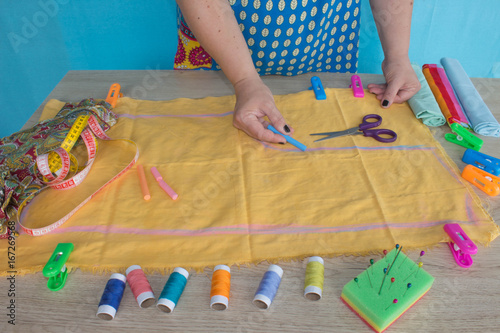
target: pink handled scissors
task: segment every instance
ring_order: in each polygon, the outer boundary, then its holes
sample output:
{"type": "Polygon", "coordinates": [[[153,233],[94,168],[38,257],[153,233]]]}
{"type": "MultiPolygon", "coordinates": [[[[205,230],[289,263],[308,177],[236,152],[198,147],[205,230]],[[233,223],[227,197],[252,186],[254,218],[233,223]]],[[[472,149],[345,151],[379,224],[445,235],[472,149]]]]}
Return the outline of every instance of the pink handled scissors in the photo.
{"type": "Polygon", "coordinates": [[[309,135],[325,135],[325,137],[314,141],[316,142],[329,139],[347,135],[357,135],[362,134],[365,136],[371,137],[380,142],[387,143],[393,142],[397,139],[397,135],[394,131],[387,129],[373,129],[381,124],[382,120],[381,116],[377,114],[369,114],[363,117],[363,122],[358,126],[342,131],[333,132],[315,133],[309,135]],[[383,137],[380,135],[385,135],[389,137],[383,137]]]}

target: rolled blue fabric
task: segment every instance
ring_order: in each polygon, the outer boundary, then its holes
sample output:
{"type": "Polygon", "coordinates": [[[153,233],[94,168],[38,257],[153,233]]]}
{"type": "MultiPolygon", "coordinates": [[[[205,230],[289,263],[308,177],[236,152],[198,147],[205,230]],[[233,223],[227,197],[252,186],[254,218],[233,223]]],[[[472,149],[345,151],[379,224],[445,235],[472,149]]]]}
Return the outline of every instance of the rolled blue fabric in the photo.
{"type": "Polygon", "coordinates": [[[425,125],[435,127],[444,125],[446,123],[446,119],[442,113],[438,104],[421,69],[421,67],[415,64],[411,64],[421,84],[421,88],[408,102],[417,119],[421,119],[425,125]]]}
{"type": "Polygon", "coordinates": [[[441,62],[451,83],[470,122],[474,132],[485,136],[500,137],[500,125],[484,102],[480,95],[458,60],[451,58],[442,58],[441,62]]]}

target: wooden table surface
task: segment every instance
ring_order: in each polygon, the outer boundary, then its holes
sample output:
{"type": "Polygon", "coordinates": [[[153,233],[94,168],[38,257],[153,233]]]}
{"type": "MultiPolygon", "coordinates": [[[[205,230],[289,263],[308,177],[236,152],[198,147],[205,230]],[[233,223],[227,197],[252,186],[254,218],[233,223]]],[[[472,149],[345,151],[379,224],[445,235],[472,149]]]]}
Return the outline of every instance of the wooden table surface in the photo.
{"type": "MultiPolygon", "coordinates": [[[[60,292],[50,292],[46,286],[46,280],[41,273],[15,277],[15,326],[8,324],[9,281],[2,276],[0,284],[0,332],[133,332],[137,331],[242,332],[303,332],[308,331],[331,332],[371,332],[369,328],[339,300],[343,285],[366,268],[369,257],[342,256],[325,260],[324,298],[316,303],[302,298],[305,267],[306,263],[297,261],[279,263],[285,272],[278,294],[269,310],[259,310],[251,302],[259,282],[267,268],[267,263],[237,268],[232,266],[232,289],[229,308],[225,311],[214,311],[209,308],[209,298],[211,270],[192,275],[175,311],[169,315],[154,308],[140,309],[127,286],[116,318],[110,322],[96,318],[97,306],[109,275],[94,275],[77,270],[69,275],[66,285],[60,292]]],[[[446,244],[428,250],[423,259],[425,269],[436,279],[429,293],[390,327],[388,332],[500,332],[500,242],[494,241],[489,248],[480,247],[472,268],[464,269],[455,263],[446,244]]],[[[147,70],[143,71],[70,71],[60,82],[25,126],[30,126],[36,122],[47,100],[54,98],[65,101],[78,101],[88,97],[105,98],[111,83],[121,83],[123,95],[140,99],[167,100],[181,97],[196,98],[234,94],[232,87],[221,72],[147,70]]],[[[264,77],[274,94],[295,93],[309,88],[311,73],[295,77],[264,77]]],[[[472,79],[495,117],[500,120],[500,79],[472,79]]],[[[443,134],[449,132],[447,125],[431,130],[461,170],[465,166],[461,159],[464,148],[444,141],[443,134]]],[[[319,73],[325,87],[348,87],[351,75],[319,73]]],[[[500,221],[500,196],[491,198],[477,190],[496,222],[500,221]]],[[[499,138],[482,137],[485,142],[481,152],[499,157],[499,138]]],[[[160,293],[168,277],[157,274],[148,277],[154,291],[160,293]]],[[[364,84],[383,81],[382,75],[361,75],[364,84]]],[[[416,259],[420,251],[409,251],[410,258],[416,259]]]]}

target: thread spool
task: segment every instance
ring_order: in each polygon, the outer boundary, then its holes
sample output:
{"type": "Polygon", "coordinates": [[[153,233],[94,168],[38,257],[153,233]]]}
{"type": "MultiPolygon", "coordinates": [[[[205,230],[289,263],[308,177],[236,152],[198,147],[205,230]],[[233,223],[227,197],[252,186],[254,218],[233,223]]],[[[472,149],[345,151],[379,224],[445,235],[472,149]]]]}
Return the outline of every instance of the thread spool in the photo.
{"type": "Polygon", "coordinates": [[[179,267],[176,267],[173,272],[170,276],[163,289],[157,303],[157,308],[166,313],[172,313],[178,302],[178,301],[184,290],[189,276],[189,272],[183,268],[179,267]]]}
{"type": "Polygon", "coordinates": [[[104,320],[112,320],[115,316],[120,304],[126,285],[126,278],[123,274],[117,273],[113,273],[110,277],[106,285],[99,303],[97,312],[96,316],[104,320]]]}
{"type": "Polygon", "coordinates": [[[322,293],[324,281],[324,261],[321,257],[313,256],[308,259],[308,263],[306,268],[306,272],[304,286],[304,297],[310,300],[315,301],[322,299],[322,293]]]}
{"type": "Polygon", "coordinates": [[[155,297],[149,282],[141,267],[138,265],[131,265],[126,271],[127,280],[131,288],[133,294],[138,304],[142,308],[147,308],[155,303],[155,297]]]}
{"type": "Polygon", "coordinates": [[[223,310],[227,309],[228,305],[230,288],[230,280],[231,276],[229,267],[225,265],[218,265],[214,268],[214,272],[212,277],[211,290],[210,297],[211,295],[210,304],[211,308],[215,310],[223,310]]]}
{"type": "Polygon", "coordinates": [[[272,264],[265,273],[260,283],[253,300],[254,305],[261,309],[267,309],[271,304],[276,294],[280,284],[283,273],[283,270],[279,266],[272,264]]]}

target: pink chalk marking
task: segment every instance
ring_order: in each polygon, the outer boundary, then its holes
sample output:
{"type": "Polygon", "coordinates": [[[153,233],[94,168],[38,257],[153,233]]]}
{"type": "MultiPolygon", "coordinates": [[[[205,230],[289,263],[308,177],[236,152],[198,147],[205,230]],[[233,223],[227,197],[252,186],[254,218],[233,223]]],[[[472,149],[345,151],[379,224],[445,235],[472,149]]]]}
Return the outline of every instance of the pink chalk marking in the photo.
{"type": "Polygon", "coordinates": [[[156,168],[157,167],[151,167],[151,171],[153,175],[157,181],[160,187],[174,200],[178,199],[178,194],[164,181],[162,176],[156,168]]]}

